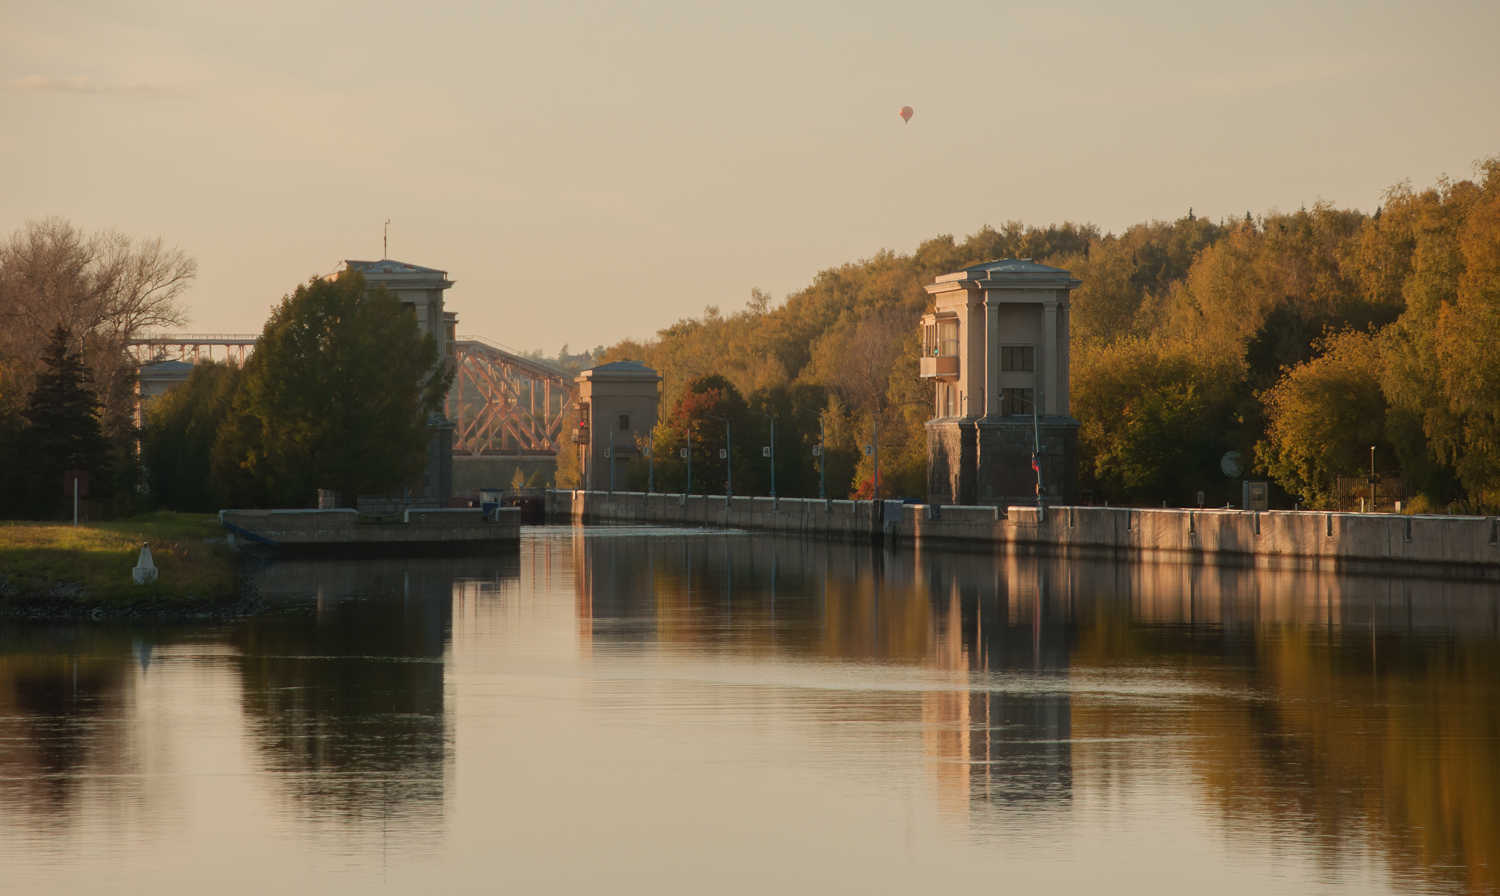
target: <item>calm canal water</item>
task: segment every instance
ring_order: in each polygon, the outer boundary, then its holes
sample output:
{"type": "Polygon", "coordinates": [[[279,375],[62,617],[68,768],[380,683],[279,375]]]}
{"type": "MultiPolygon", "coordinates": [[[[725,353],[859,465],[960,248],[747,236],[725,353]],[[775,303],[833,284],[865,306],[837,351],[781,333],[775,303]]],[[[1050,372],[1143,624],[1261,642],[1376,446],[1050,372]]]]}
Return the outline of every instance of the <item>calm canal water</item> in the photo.
{"type": "Polygon", "coordinates": [[[519,552],[485,558],[276,563],[259,575],[275,611],[217,626],[0,623],[0,893],[909,893],[945,889],[1061,893],[1495,893],[1500,876],[1500,588],[1493,584],[875,550],[721,531],[540,528],[526,530],[519,552]]]}

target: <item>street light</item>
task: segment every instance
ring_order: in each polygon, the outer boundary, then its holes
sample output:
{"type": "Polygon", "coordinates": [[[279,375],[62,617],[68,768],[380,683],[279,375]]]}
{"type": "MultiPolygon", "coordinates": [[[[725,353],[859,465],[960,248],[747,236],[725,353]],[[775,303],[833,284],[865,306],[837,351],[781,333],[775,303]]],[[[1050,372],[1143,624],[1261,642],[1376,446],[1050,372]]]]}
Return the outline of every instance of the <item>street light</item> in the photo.
{"type": "Polygon", "coordinates": [[[771,465],[770,488],[770,498],[771,496],[774,500],[777,496],[775,477],[775,449],[776,445],[775,432],[775,426],[776,418],[770,414],[751,410],[750,413],[760,416],[766,417],[770,422],[770,455],[771,465]]]}
{"type": "Polygon", "coordinates": [[[817,415],[820,427],[819,444],[817,451],[819,462],[820,481],[819,500],[826,500],[826,476],[825,423],[821,411],[805,408],[797,407],[796,410],[817,415]]]}
{"type": "Polygon", "coordinates": [[[1372,513],[1375,512],[1377,484],[1375,462],[1376,446],[1372,445],[1370,448],[1370,475],[1369,479],[1370,489],[1370,509],[1372,513]]]}
{"type": "Polygon", "coordinates": [[[1036,475],[1036,492],[1039,518],[1045,513],[1043,498],[1043,485],[1040,467],[1040,452],[1039,427],[1036,403],[1012,392],[1009,398],[1026,403],[1031,408],[1034,428],[1034,451],[1032,457],[1032,467],[1036,475]]]}
{"type": "Polygon", "coordinates": [[[725,451],[726,463],[726,498],[732,498],[732,442],[730,421],[725,418],[705,413],[706,417],[724,422],[726,426],[726,447],[725,451]]]}

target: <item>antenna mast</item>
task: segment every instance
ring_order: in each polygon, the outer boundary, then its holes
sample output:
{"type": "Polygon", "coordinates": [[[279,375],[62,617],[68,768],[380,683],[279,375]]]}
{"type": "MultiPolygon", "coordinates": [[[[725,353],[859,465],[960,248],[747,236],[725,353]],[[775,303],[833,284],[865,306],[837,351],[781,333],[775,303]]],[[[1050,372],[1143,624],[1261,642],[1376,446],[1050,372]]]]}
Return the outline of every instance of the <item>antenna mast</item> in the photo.
{"type": "Polygon", "coordinates": [[[389,260],[388,245],[388,231],[390,219],[386,219],[383,235],[383,253],[382,260],[389,260]]]}

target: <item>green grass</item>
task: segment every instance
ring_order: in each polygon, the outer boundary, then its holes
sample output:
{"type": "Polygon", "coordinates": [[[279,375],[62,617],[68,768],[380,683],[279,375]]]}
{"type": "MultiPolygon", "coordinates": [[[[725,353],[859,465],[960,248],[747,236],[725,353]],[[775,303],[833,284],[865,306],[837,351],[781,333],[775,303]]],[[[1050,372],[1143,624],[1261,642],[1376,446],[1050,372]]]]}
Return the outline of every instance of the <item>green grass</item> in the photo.
{"type": "Polygon", "coordinates": [[[10,589],[20,590],[22,600],[46,596],[55,583],[81,585],[84,593],[73,599],[83,606],[124,606],[173,604],[226,599],[234,594],[236,585],[233,561],[226,545],[205,543],[205,539],[221,539],[223,534],[214,515],[157,512],[114,522],[82,524],[76,528],[69,524],[0,522],[0,572],[5,575],[10,589]],[[148,543],[160,575],[154,584],[135,586],[132,575],[142,543],[148,543]]]}

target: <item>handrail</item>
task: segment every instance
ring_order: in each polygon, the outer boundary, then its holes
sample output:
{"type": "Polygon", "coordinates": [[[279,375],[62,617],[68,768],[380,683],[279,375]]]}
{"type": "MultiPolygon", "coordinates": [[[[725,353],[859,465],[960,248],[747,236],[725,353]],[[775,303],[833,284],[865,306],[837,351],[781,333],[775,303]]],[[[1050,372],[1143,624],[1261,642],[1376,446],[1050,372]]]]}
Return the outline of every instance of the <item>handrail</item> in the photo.
{"type": "Polygon", "coordinates": [[[255,344],[260,334],[193,334],[147,333],[125,342],[132,345],[170,343],[193,344],[255,344]]]}

